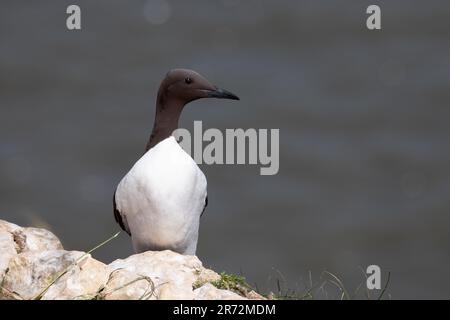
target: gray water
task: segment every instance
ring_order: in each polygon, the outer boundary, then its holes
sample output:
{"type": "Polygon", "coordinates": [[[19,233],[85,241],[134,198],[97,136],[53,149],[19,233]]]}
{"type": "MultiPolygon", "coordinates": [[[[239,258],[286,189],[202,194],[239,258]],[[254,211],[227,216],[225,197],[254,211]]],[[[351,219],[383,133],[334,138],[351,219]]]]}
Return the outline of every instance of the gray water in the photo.
{"type": "MultiPolygon", "coordinates": [[[[283,287],[303,292],[309,281],[309,271],[316,283],[325,269],[339,276],[351,292],[365,279],[361,269],[376,263],[382,270],[384,284],[388,272],[392,273],[388,291],[392,298],[450,298],[450,107],[450,3],[446,1],[377,1],[382,10],[382,31],[370,31],[365,28],[366,8],[372,1],[195,1],[76,1],[82,8],[82,31],[67,31],[65,8],[75,1],[1,1],[0,10],[0,218],[22,225],[46,226],[58,235],[67,249],[87,250],[119,230],[112,215],[112,195],[122,176],[141,155],[153,123],[155,94],[160,81],[168,70],[177,66],[195,69],[220,86],[233,91],[242,98],[238,103],[216,100],[194,102],[185,109],[181,125],[190,129],[194,120],[203,120],[203,128],[280,128],[280,170],[277,176],[259,176],[259,167],[245,165],[201,166],[208,179],[209,206],[202,219],[198,255],[205,265],[217,270],[243,274],[262,291],[277,290],[277,278],[283,287]]],[[[132,253],[129,237],[125,233],[93,255],[105,263],[132,253]]],[[[330,296],[338,294],[329,286],[330,296]]]]}

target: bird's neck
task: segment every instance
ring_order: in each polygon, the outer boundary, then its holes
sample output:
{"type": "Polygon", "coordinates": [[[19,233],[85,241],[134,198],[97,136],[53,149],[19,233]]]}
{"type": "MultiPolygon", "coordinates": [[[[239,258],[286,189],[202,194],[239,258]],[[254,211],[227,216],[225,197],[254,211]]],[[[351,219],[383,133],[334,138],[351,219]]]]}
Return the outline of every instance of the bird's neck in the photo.
{"type": "Polygon", "coordinates": [[[178,123],[180,115],[184,105],[181,101],[173,99],[167,99],[164,94],[158,94],[156,106],[155,120],[152,132],[146,146],[146,152],[163,140],[171,136],[174,130],[178,129],[178,123]]]}

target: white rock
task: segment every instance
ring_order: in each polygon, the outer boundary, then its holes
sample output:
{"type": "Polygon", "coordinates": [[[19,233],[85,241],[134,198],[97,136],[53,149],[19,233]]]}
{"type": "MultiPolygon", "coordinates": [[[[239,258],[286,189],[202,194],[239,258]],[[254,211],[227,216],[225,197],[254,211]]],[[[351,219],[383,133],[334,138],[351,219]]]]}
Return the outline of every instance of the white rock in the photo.
{"type": "MultiPolygon", "coordinates": [[[[69,272],[63,276],[49,288],[42,298],[44,300],[56,300],[79,299],[93,299],[97,298],[101,290],[106,284],[108,280],[110,272],[109,268],[104,264],[88,255],[87,255],[78,262],[75,267],[71,268],[69,272]]],[[[80,258],[85,252],[76,252],[72,251],[66,253],[71,254],[75,253],[73,257],[72,263],[76,261],[73,260],[80,258]]]]}
{"type": "Polygon", "coordinates": [[[216,287],[209,283],[207,283],[200,287],[195,290],[194,291],[194,295],[193,299],[196,300],[246,300],[245,298],[233,292],[226,290],[216,288],[216,287]]]}
{"type": "MultiPolygon", "coordinates": [[[[13,257],[9,263],[9,270],[6,275],[3,282],[4,291],[9,294],[2,293],[7,297],[15,296],[24,299],[30,299],[34,298],[39,294],[59,275],[69,266],[74,264],[84,253],[76,251],[52,250],[48,251],[30,251],[19,254],[13,257]]],[[[101,286],[105,284],[108,278],[109,271],[105,265],[87,255],[75,266],[68,272],[56,281],[45,293],[41,299],[67,299],[82,298],[82,296],[95,295],[101,286]]]]}
{"type": "Polygon", "coordinates": [[[10,259],[13,257],[17,254],[15,247],[15,245],[12,234],[4,230],[0,229],[0,284],[8,267],[10,259]]]}
{"type": "Polygon", "coordinates": [[[52,233],[44,229],[30,228],[24,228],[0,219],[0,284],[8,268],[10,260],[17,254],[22,252],[61,249],[63,248],[58,238],[52,233]]]}
{"type": "Polygon", "coordinates": [[[22,229],[19,226],[9,222],[0,219],[0,231],[5,231],[11,233],[16,230],[18,229],[22,229]]]}
{"type": "Polygon", "coordinates": [[[11,234],[15,243],[15,248],[17,253],[32,251],[56,250],[63,249],[62,245],[58,238],[51,232],[47,230],[38,228],[23,228],[11,223],[7,222],[3,220],[0,220],[0,232],[4,233],[5,232],[11,234]]]}
{"type": "Polygon", "coordinates": [[[22,252],[35,251],[58,250],[64,249],[62,245],[58,238],[51,232],[44,229],[28,227],[21,230],[16,230],[13,235],[18,243],[18,239],[23,239],[22,245],[18,253],[22,252]]]}
{"type": "MultiPolygon", "coordinates": [[[[0,299],[32,299],[38,296],[42,299],[191,299],[246,299],[233,291],[217,289],[210,283],[220,279],[219,275],[213,271],[205,268],[196,256],[182,255],[168,250],[153,252],[149,251],[114,261],[108,266],[87,255],[80,260],[83,252],[62,250],[62,245],[54,234],[44,229],[24,228],[0,219],[0,299]]],[[[265,299],[252,291],[241,293],[251,299],[265,299]]]]}
{"type": "Polygon", "coordinates": [[[199,259],[195,256],[183,255],[167,250],[164,251],[149,251],[131,256],[123,260],[116,260],[109,265],[111,269],[124,269],[137,275],[149,277],[153,282],[155,286],[154,296],[158,299],[194,299],[193,285],[199,283],[203,283],[216,280],[220,278],[218,274],[203,267],[199,259]]]}
{"type": "Polygon", "coordinates": [[[117,269],[110,274],[107,284],[100,294],[100,298],[108,300],[141,300],[139,299],[153,300],[157,298],[153,293],[154,285],[151,279],[136,274],[123,269],[117,269]]]}

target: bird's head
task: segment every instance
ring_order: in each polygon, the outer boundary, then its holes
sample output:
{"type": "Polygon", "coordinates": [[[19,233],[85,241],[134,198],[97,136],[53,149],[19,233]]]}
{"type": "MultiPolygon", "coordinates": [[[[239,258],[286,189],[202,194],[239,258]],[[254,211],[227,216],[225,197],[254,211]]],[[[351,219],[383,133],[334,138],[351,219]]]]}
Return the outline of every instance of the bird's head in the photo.
{"type": "Polygon", "coordinates": [[[208,80],[198,73],[192,70],[186,69],[173,69],[167,73],[159,88],[158,97],[166,100],[175,100],[184,105],[192,101],[202,98],[215,98],[239,100],[237,96],[227,90],[221,89],[210,83],[208,80]]]}

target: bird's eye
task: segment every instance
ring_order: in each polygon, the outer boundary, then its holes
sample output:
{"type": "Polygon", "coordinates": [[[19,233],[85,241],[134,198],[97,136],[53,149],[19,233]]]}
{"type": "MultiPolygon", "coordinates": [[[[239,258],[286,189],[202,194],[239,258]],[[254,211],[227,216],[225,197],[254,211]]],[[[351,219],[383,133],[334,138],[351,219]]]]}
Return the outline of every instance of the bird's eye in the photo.
{"type": "Polygon", "coordinates": [[[192,83],[192,79],[190,77],[186,77],[185,79],[185,83],[188,84],[192,83]]]}

